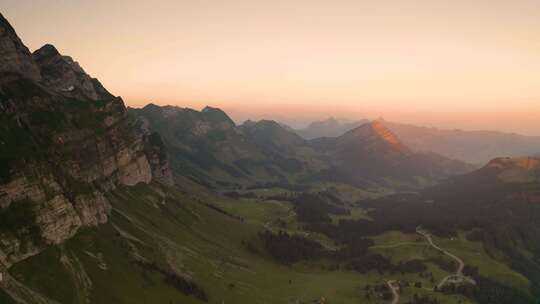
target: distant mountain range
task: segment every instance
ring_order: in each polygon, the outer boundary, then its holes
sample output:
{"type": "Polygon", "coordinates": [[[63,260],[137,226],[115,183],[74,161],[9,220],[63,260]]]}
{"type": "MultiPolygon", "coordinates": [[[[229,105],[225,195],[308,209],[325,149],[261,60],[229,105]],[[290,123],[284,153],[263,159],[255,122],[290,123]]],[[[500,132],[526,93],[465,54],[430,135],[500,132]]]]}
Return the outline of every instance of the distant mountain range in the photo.
{"type": "MultiPolygon", "coordinates": [[[[342,122],[332,117],[331,117],[326,120],[320,121],[316,121],[309,124],[306,128],[294,130],[297,134],[306,139],[311,139],[323,137],[335,137],[343,135],[346,132],[362,125],[369,122],[369,120],[361,120],[353,122],[342,122]]],[[[292,128],[289,129],[293,130],[292,128]]]]}
{"type": "MultiPolygon", "coordinates": [[[[439,130],[392,124],[381,120],[344,125],[332,120],[311,126],[315,139],[305,139],[289,128],[268,119],[236,125],[223,110],[210,107],[199,110],[150,104],[140,109],[126,108],[121,98],[111,94],[72,59],[48,44],[31,53],[0,13],[0,303],[241,303],[329,303],[390,302],[393,286],[399,285],[401,295],[414,303],[448,303],[461,302],[485,304],[530,304],[540,295],[540,157],[496,158],[474,172],[470,165],[426,150],[453,151],[451,144],[485,154],[498,152],[494,147],[523,148],[524,136],[439,130]],[[502,142],[482,150],[482,143],[492,142],[497,138],[502,142]],[[451,252],[459,266],[443,257],[451,252]]],[[[539,151],[532,140],[529,148],[539,151]]]]}
{"type": "Polygon", "coordinates": [[[376,181],[381,184],[389,183],[394,185],[398,182],[412,184],[430,184],[433,180],[469,171],[474,169],[459,161],[454,161],[433,153],[429,154],[414,153],[405,145],[387,128],[381,122],[375,121],[361,126],[351,130],[339,137],[325,137],[312,140],[314,146],[325,154],[332,164],[330,172],[326,172],[328,178],[340,178],[344,181],[352,182],[359,186],[363,184],[376,181]]]}
{"type": "MultiPolygon", "coordinates": [[[[477,131],[449,130],[417,126],[408,124],[403,124],[380,120],[380,122],[397,135],[400,140],[414,151],[423,152],[434,152],[453,159],[458,159],[473,164],[481,165],[496,157],[516,157],[532,155],[537,155],[540,148],[540,136],[526,136],[517,134],[492,131],[477,131]]],[[[322,137],[334,137],[339,136],[365,122],[364,120],[353,123],[343,123],[335,119],[331,118],[324,121],[311,123],[307,128],[294,131],[299,135],[307,139],[322,137]]]]}
{"type": "Polygon", "coordinates": [[[152,104],[140,109],[129,109],[130,114],[143,123],[150,129],[161,134],[170,152],[173,167],[198,181],[212,182],[214,187],[240,187],[248,185],[275,183],[279,184],[325,182],[341,182],[353,185],[363,185],[393,187],[397,185],[415,188],[432,183],[442,178],[472,170],[471,166],[459,161],[454,161],[433,153],[423,154],[413,152],[405,145],[387,128],[381,123],[377,122],[364,124],[338,137],[325,137],[309,141],[274,121],[264,120],[256,122],[248,121],[238,127],[222,110],[208,107],[200,111],[170,106],[160,107],[152,104]]]}
{"type": "Polygon", "coordinates": [[[247,184],[277,182],[289,182],[289,179],[296,180],[319,169],[322,163],[315,152],[306,141],[294,133],[288,131],[273,121],[247,122],[240,126],[235,125],[226,113],[219,109],[207,107],[201,111],[185,108],[149,104],[141,109],[129,108],[129,113],[142,124],[152,131],[159,132],[162,136],[171,156],[171,164],[176,171],[210,187],[237,187],[247,184]]]}

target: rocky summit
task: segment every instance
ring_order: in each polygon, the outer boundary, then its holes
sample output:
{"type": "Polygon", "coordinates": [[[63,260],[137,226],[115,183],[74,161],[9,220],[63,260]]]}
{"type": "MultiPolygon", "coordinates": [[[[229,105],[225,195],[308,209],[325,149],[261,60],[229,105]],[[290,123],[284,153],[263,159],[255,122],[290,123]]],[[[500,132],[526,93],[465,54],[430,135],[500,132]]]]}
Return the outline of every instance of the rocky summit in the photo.
{"type": "Polygon", "coordinates": [[[58,244],[73,236],[80,227],[91,226],[106,222],[111,210],[107,192],[120,185],[133,185],[150,182],[154,174],[167,183],[172,183],[172,176],[168,172],[166,154],[159,146],[159,141],[152,136],[143,136],[135,131],[128,117],[122,99],[107,92],[97,79],[90,77],[71,57],[60,55],[53,45],[45,45],[31,55],[4,17],[0,16],[0,163],[0,206],[5,216],[10,217],[19,210],[28,211],[23,214],[24,219],[0,235],[0,263],[6,266],[37,253],[48,244],[58,244]]]}
{"type": "Polygon", "coordinates": [[[15,31],[6,19],[0,14],[0,72],[5,75],[6,74],[15,73],[19,75],[38,82],[41,78],[39,68],[34,61],[30,52],[17,35],[15,31]]]}
{"type": "Polygon", "coordinates": [[[101,100],[107,100],[113,97],[101,84],[97,79],[91,77],[81,68],[79,64],[70,57],[61,55],[53,45],[48,44],[33,52],[32,57],[39,67],[42,78],[42,83],[48,88],[67,96],[85,99],[89,99],[94,101],[101,100]]]}

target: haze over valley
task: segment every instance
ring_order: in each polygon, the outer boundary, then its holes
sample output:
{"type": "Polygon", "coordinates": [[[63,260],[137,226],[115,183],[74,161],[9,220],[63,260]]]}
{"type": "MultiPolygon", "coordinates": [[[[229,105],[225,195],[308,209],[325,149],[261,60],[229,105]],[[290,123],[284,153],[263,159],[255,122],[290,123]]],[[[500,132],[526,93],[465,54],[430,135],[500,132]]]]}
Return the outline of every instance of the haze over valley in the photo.
{"type": "Polygon", "coordinates": [[[7,0],[0,8],[0,304],[183,303],[340,304],[527,304],[540,300],[540,130],[535,68],[540,62],[525,39],[510,49],[489,45],[509,42],[508,33],[534,34],[536,1],[521,1],[510,8],[502,0],[489,3],[508,26],[502,31],[493,12],[482,11],[482,3],[459,1],[451,5],[436,0],[428,4],[382,1],[377,4],[360,1],[273,3],[232,1],[228,4],[185,1],[96,2],[31,3],[7,0]],[[457,16],[462,23],[449,30],[442,22],[457,16]],[[456,34],[464,32],[477,39],[478,45],[456,34]],[[488,50],[499,50],[500,56],[479,56],[488,50]],[[403,59],[388,52],[398,45],[403,59]],[[434,37],[455,38],[439,45],[434,37]],[[508,72],[521,81],[509,82],[508,72]],[[416,45],[397,39],[401,34],[416,45]],[[303,28],[317,19],[321,24],[303,28]]]}

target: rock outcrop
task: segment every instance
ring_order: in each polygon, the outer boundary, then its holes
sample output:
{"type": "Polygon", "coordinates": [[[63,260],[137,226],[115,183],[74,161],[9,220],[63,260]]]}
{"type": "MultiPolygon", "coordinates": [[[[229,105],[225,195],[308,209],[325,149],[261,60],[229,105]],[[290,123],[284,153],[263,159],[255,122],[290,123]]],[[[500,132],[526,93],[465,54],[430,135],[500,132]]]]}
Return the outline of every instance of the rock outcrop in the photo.
{"type": "Polygon", "coordinates": [[[39,81],[41,78],[39,69],[33,60],[28,48],[24,45],[17,35],[15,31],[4,17],[0,13],[0,73],[15,73],[35,81],[39,81]]]}
{"type": "Polygon", "coordinates": [[[141,116],[139,117],[134,117],[135,121],[135,128],[142,138],[143,138],[145,155],[149,162],[152,173],[152,178],[160,182],[170,186],[174,185],[174,181],[167,154],[167,150],[159,133],[150,131],[148,119],[141,116]]]}
{"type": "Polygon", "coordinates": [[[0,225],[0,263],[8,267],[14,263],[37,253],[47,244],[58,244],[75,235],[80,227],[98,225],[106,222],[111,210],[111,206],[105,194],[120,185],[132,186],[140,183],[150,183],[153,173],[160,179],[172,180],[165,153],[149,144],[149,139],[136,133],[121,98],[112,96],[96,79],[91,77],[71,58],[60,54],[53,45],[46,45],[31,55],[7,21],[0,14],[0,219],[18,219],[9,225],[0,225]]]}
{"type": "Polygon", "coordinates": [[[61,92],[65,95],[69,96],[94,100],[106,100],[114,97],[101,85],[97,79],[91,77],[81,68],[79,64],[70,57],[61,55],[55,47],[49,44],[47,44],[34,52],[32,56],[40,69],[43,84],[57,92],[61,92]]]}

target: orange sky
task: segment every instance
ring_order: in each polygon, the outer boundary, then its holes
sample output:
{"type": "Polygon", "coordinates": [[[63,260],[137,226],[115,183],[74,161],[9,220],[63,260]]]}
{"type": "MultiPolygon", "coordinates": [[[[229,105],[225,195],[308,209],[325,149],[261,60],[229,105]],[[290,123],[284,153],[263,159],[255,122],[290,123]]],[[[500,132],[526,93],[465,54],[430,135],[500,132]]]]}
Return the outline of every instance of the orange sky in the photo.
{"type": "Polygon", "coordinates": [[[99,78],[110,91],[123,97],[128,105],[139,106],[150,102],[199,108],[207,104],[223,108],[239,120],[249,117],[279,119],[298,124],[309,120],[331,116],[353,119],[383,117],[393,120],[453,128],[506,130],[540,135],[540,1],[536,0],[444,0],[384,0],[372,1],[350,0],[292,0],[284,1],[236,0],[150,1],[58,0],[0,0],[2,12],[14,26],[23,40],[32,50],[50,41],[63,53],[71,55],[91,74],[99,78]]]}

